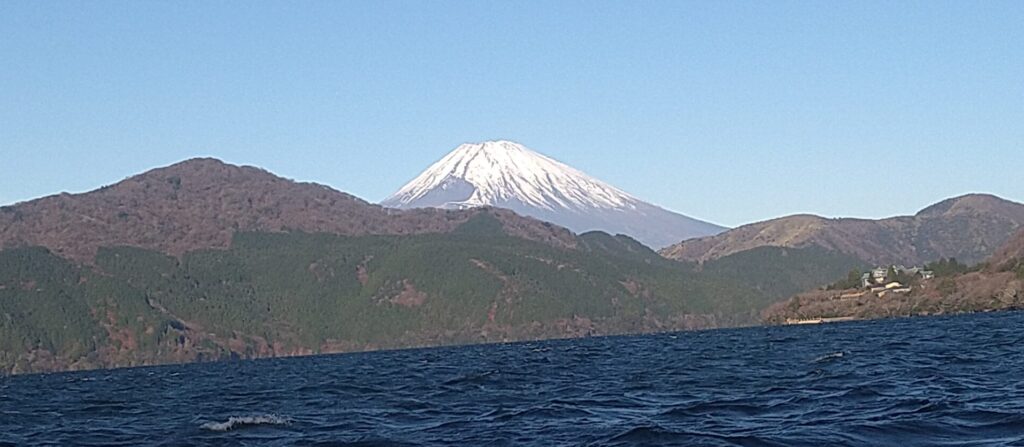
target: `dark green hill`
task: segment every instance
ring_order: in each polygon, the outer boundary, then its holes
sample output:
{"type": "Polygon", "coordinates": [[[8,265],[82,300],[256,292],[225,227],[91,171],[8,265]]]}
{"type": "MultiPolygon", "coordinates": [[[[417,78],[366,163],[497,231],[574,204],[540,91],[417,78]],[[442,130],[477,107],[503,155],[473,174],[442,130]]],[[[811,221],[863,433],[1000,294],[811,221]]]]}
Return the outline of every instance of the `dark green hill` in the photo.
{"type": "Polygon", "coordinates": [[[715,276],[724,281],[732,281],[755,289],[766,299],[760,304],[767,306],[781,297],[788,296],[833,282],[837,278],[844,276],[852,269],[865,270],[869,265],[850,255],[813,246],[802,248],[785,248],[764,246],[703,263],[702,272],[715,276]]]}
{"type": "Polygon", "coordinates": [[[121,279],[79,268],[39,247],[0,250],[0,371],[38,371],[72,369],[110,365],[130,365],[151,363],[163,360],[163,351],[157,346],[173,335],[167,330],[170,322],[147,305],[145,293],[128,285],[121,279]]]}
{"type": "Polygon", "coordinates": [[[126,247],[101,247],[91,267],[79,267],[37,246],[0,251],[0,339],[4,353],[0,361],[1,370],[18,372],[131,365],[239,357],[259,357],[402,347],[684,329],[754,323],[766,296],[725,273],[696,273],[692,265],[665,260],[629,238],[593,233],[581,236],[579,249],[568,249],[508,236],[492,215],[479,214],[451,233],[401,236],[345,236],[303,233],[236,233],[230,248],[191,251],[178,258],[145,249],[126,247]]]}
{"type": "Polygon", "coordinates": [[[852,266],[850,259],[819,250],[799,248],[754,250],[698,264],[668,260],[631,238],[597,232],[575,235],[561,227],[492,208],[461,210],[388,210],[323,186],[293,182],[259,170],[199,158],[145,173],[89,193],[52,196],[0,209],[0,373],[123,366],[244,357],[248,358],[448,344],[674,330],[755,324],[762,309],[777,300],[842,275],[852,266]]]}

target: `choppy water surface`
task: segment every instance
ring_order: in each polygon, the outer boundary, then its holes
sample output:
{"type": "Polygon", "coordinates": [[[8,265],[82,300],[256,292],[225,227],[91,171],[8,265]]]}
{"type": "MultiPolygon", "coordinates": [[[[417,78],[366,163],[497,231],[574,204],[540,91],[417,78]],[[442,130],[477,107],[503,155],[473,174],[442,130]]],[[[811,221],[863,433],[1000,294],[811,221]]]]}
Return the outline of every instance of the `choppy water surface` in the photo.
{"type": "Polygon", "coordinates": [[[925,318],[796,327],[779,327],[450,348],[0,378],[0,445],[541,445],[1024,445],[1024,312],[945,318],[925,318]]]}

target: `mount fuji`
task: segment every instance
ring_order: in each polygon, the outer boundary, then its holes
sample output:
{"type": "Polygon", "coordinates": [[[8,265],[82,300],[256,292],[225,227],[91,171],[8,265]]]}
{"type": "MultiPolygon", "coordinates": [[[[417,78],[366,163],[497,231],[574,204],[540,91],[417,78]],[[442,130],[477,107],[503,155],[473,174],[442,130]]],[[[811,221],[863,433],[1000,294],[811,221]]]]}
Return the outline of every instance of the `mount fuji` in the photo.
{"type": "Polygon", "coordinates": [[[594,230],[627,235],[650,247],[657,249],[688,239],[721,233],[725,228],[663,209],[639,199],[593,177],[514,142],[500,140],[461,145],[382,202],[383,206],[403,209],[428,207],[454,209],[488,206],[510,209],[518,213],[554,223],[578,233],[594,230]]]}

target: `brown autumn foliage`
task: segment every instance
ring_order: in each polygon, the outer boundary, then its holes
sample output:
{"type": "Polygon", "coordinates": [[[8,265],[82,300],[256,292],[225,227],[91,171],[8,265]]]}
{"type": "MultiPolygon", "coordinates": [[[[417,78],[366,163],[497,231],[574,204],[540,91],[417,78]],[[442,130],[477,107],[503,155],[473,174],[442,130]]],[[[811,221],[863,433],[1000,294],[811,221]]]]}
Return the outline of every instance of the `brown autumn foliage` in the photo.
{"type": "Polygon", "coordinates": [[[1008,240],[987,262],[988,267],[983,270],[925,281],[915,285],[911,293],[905,294],[888,293],[882,297],[869,293],[856,297],[850,295],[861,292],[853,289],[837,291],[817,290],[801,294],[771,306],[762,313],[763,321],[770,324],[783,324],[788,319],[802,319],[830,317],[880,318],[919,315],[936,315],[1001,310],[1024,309],[1024,262],[1024,229],[1008,240]]]}
{"type": "Polygon", "coordinates": [[[857,219],[831,219],[810,215],[796,215],[742,226],[715,236],[688,240],[661,250],[661,254],[672,259],[701,262],[764,246],[795,247],[817,246],[849,254],[870,264],[879,265],[896,264],[919,265],[942,258],[953,258],[971,264],[983,261],[1007,241],[1009,236],[1024,226],[1024,205],[985,194],[971,194],[946,200],[931,206],[912,216],[902,216],[879,220],[857,219]]]}
{"type": "Polygon", "coordinates": [[[228,247],[234,233],[241,231],[289,231],[320,232],[344,235],[398,235],[448,232],[478,213],[489,213],[497,217],[507,234],[562,247],[575,247],[575,238],[568,230],[505,210],[489,208],[462,210],[422,209],[403,211],[384,208],[319,184],[294,182],[253,167],[229,165],[214,158],[193,159],[131,177],[115,184],[82,194],[59,194],[0,208],[0,249],[28,245],[45,246],[60,255],[81,262],[91,262],[98,248],[105,246],[137,246],[176,255],[198,249],[228,247]]]}

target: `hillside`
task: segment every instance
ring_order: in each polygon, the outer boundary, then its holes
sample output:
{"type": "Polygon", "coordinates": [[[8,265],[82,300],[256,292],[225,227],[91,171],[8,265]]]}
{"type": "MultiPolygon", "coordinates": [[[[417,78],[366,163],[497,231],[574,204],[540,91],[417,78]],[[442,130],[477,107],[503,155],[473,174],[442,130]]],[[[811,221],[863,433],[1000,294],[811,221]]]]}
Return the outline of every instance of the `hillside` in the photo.
{"type": "Polygon", "coordinates": [[[481,211],[498,216],[507,233],[557,246],[572,246],[575,242],[569,231],[503,210],[483,209],[446,211],[430,209],[403,211],[386,209],[322,185],[296,182],[279,177],[257,168],[235,166],[212,159],[193,159],[163,168],[155,169],[100,189],[82,194],[60,194],[0,208],[0,249],[23,246],[43,246],[64,257],[81,262],[90,262],[100,247],[125,245],[146,248],[175,255],[206,248],[227,248],[235,232],[306,231],[356,236],[374,234],[393,235],[449,232],[481,211]]]}
{"type": "Polygon", "coordinates": [[[1012,237],[989,259],[990,269],[1008,269],[1020,262],[1024,262],[1024,228],[1012,237]]]}
{"type": "Polygon", "coordinates": [[[247,358],[450,344],[686,329],[753,323],[764,299],[744,287],[694,272],[682,264],[663,260],[636,242],[599,233],[580,236],[580,250],[569,250],[505,235],[497,218],[480,213],[447,234],[354,237],[303,233],[236,233],[230,248],[189,251],[177,258],[151,250],[128,247],[101,247],[91,267],[74,264],[41,247],[0,250],[0,371],[15,373],[234,358],[247,358]]]}
{"type": "Polygon", "coordinates": [[[709,328],[754,324],[760,310],[779,299],[848,270],[850,260],[809,249],[769,250],[708,262],[698,270],[693,265],[667,260],[631,238],[594,232],[579,236],[574,250],[505,235],[497,217],[479,213],[449,233],[395,236],[343,236],[294,232],[235,234],[229,249],[199,249],[177,257],[135,247],[102,247],[90,265],[78,265],[39,246],[0,250],[0,372],[16,373],[371,350],[377,349],[709,328]],[[775,268],[757,270],[765,261],[775,268]]]}
{"type": "Polygon", "coordinates": [[[896,264],[917,265],[943,258],[953,258],[972,264],[986,259],[1016,231],[1024,225],[1024,205],[989,195],[972,194],[946,200],[926,208],[915,215],[876,220],[842,218],[830,219],[809,215],[796,215],[747,225],[713,236],[682,241],[659,252],[670,259],[702,262],[761,247],[816,247],[847,254],[867,263],[877,265],[896,264]]]}
{"type": "Polygon", "coordinates": [[[793,248],[765,247],[698,264],[668,260],[633,238],[596,231],[577,235],[554,225],[496,208],[392,211],[316,184],[296,183],[255,168],[234,166],[208,159],[198,159],[151,171],[90,193],[52,196],[3,208],[0,230],[0,371],[17,373],[469,343],[704,328],[755,324],[762,309],[779,299],[826,282],[863,263],[855,258],[815,247],[793,248]]]}
{"type": "Polygon", "coordinates": [[[383,208],[320,185],[292,182],[256,168],[234,166],[210,159],[195,159],[144,173],[98,190],[81,194],[61,194],[1,208],[0,219],[0,371],[16,373],[375,349],[741,325],[755,323],[758,311],[791,287],[761,289],[755,278],[736,280],[727,274],[695,271],[694,265],[670,261],[629,237],[593,232],[577,236],[563,228],[497,208],[397,210],[383,208]]]}
{"type": "Polygon", "coordinates": [[[769,306],[762,314],[763,321],[772,325],[794,320],[823,318],[850,317],[860,319],[926,315],[934,315],[1019,309],[1024,309],[1024,229],[1003,244],[985,264],[966,272],[941,275],[933,279],[914,281],[908,293],[888,293],[880,295],[860,289],[808,291],[769,306]]]}

